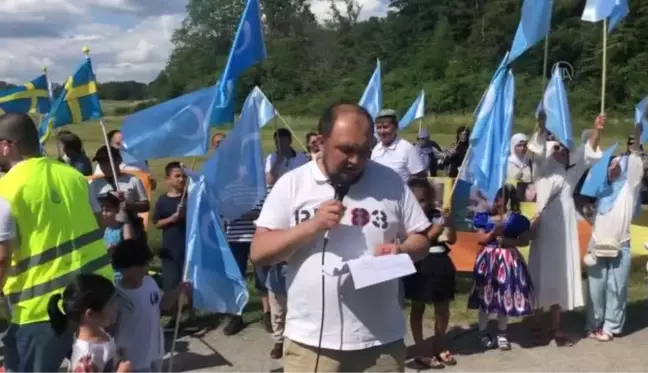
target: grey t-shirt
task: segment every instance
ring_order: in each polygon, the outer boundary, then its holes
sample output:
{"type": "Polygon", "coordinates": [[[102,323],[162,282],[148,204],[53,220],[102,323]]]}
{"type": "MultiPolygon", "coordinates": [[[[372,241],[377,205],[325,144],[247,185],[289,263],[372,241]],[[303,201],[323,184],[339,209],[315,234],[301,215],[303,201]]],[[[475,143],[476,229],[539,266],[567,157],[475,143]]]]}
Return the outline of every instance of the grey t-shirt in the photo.
{"type": "Polygon", "coordinates": [[[10,206],[9,202],[5,199],[0,197],[0,242],[4,242],[12,240],[16,234],[16,226],[15,221],[12,215],[10,206]]]}
{"type": "MultiPolygon", "coordinates": [[[[118,185],[119,191],[123,191],[126,200],[130,202],[140,202],[147,201],[148,199],[143,183],[135,176],[127,174],[121,174],[118,178],[118,185]]],[[[113,185],[104,178],[102,177],[91,181],[89,185],[91,205],[94,212],[100,211],[100,207],[98,203],[97,197],[104,194],[115,191],[113,185]]]]}

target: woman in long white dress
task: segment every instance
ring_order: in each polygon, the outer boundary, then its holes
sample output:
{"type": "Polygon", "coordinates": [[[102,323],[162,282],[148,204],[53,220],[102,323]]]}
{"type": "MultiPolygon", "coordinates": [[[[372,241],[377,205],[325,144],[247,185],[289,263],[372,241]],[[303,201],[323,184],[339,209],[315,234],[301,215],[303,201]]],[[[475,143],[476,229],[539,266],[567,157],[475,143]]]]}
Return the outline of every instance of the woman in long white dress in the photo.
{"type": "MultiPolygon", "coordinates": [[[[544,115],[539,115],[539,129],[533,136],[528,145],[528,149],[533,153],[533,177],[536,186],[537,198],[536,204],[538,223],[536,238],[531,244],[529,260],[528,264],[536,295],[537,317],[543,308],[551,308],[552,316],[552,337],[558,346],[568,346],[573,344],[562,331],[560,321],[561,309],[570,310],[584,306],[581,275],[581,262],[577,226],[577,214],[574,203],[574,189],[581,175],[602,155],[598,146],[601,131],[604,127],[605,115],[597,117],[594,130],[588,142],[571,153],[566,147],[557,142],[548,141],[544,115]]],[[[535,327],[534,336],[539,344],[543,338],[540,328],[535,327]]]]}

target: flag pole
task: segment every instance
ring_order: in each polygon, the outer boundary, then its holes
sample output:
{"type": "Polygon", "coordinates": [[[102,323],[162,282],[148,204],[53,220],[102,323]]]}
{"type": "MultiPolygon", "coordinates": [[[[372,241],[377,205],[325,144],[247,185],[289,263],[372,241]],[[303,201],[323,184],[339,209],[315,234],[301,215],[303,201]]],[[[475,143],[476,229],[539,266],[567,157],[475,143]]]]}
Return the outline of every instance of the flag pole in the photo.
{"type": "MultiPolygon", "coordinates": [[[[182,310],[183,304],[185,300],[185,294],[183,290],[179,296],[177,302],[177,310],[172,342],[169,361],[169,368],[168,372],[173,372],[173,365],[178,335],[179,333],[180,320],[182,316],[182,310]]],[[[185,255],[185,261],[183,271],[183,284],[187,282],[188,276],[188,264],[189,262],[185,255]]],[[[187,183],[184,188],[180,204],[184,201],[188,192],[189,183],[187,183]]],[[[196,159],[194,155],[190,167],[190,171],[193,171],[196,159]]],[[[186,217],[186,211],[185,214],[186,217]]]]}
{"type": "MultiPolygon", "coordinates": [[[[52,87],[49,78],[48,73],[48,69],[46,65],[45,64],[42,68],[46,81],[48,92],[48,96],[50,104],[50,111],[51,109],[51,105],[53,101],[53,96],[52,87]]],[[[58,143],[56,147],[57,149],[57,154],[60,159],[62,155],[59,148],[58,143]]],[[[58,128],[54,129],[54,137],[57,138],[58,134],[58,128]]],[[[42,113],[40,116],[40,121],[38,122],[42,122],[43,118],[43,117],[42,113]]],[[[45,150],[44,145],[43,148],[45,150]]]]}
{"type": "MultiPolygon", "coordinates": [[[[112,155],[111,146],[108,139],[106,127],[102,116],[99,120],[103,135],[105,146],[106,144],[110,164],[113,175],[116,191],[119,191],[119,184],[117,179],[118,175],[116,166],[112,155]]],[[[88,46],[84,46],[82,50],[87,61],[90,57],[90,50],[88,46]]],[[[96,82],[96,75],[95,80],[96,82]]]]}
{"type": "Polygon", "coordinates": [[[549,32],[545,38],[544,47],[543,68],[542,90],[543,92],[546,85],[547,79],[548,62],[549,52],[549,37],[550,33],[549,32]]]}
{"type": "Polygon", "coordinates": [[[602,72],[601,95],[601,107],[600,111],[602,115],[605,111],[605,100],[606,88],[607,66],[607,18],[604,18],[603,23],[603,42],[602,65],[602,72]]]}
{"type": "Polygon", "coordinates": [[[422,118],[419,118],[418,123],[418,132],[420,133],[422,129],[422,118]]]}
{"type": "Polygon", "coordinates": [[[299,140],[299,138],[293,130],[288,123],[275,108],[276,117],[280,119],[288,130],[289,130],[298,143],[304,150],[305,152],[309,152],[306,146],[299,140]]]}

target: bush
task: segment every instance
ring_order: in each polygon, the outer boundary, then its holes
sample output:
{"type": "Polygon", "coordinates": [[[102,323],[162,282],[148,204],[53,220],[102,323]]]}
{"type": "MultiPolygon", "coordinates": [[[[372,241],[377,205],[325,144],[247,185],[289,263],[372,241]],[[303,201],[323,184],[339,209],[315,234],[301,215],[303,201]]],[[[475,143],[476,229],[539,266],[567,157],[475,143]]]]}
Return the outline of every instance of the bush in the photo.
{"type": "Polygon", "coordinates": [[[145,101],[133,105],[116,107],[113,112],[115,116],[126,116],[134,113],[148,108],[157,104],[157,100],[151,100],[145,101]]]}

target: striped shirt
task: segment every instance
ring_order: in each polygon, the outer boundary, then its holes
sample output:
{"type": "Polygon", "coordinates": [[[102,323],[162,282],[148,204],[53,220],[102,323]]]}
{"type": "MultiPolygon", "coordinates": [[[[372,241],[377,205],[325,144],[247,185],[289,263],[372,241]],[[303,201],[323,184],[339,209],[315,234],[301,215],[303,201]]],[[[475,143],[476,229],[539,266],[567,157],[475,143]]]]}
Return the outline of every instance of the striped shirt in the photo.
{"type": "MultiPolygon", "coordinates": [[[[256,227],[254,222],[256,218],[252,219],[248,218],[242,218],[230,222],[226,222],[226,229],[225,227],[226,238],[228,242],[234,242],[251,243],[256,227]]],[[[271,187],[266,188],[266,195],[262,197],[260,201],[256,205],[251,212],[259,213],[268,194],[271,187]]]]}

